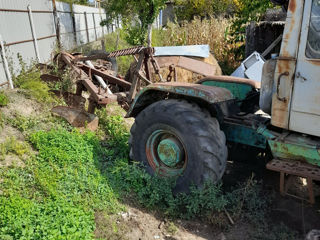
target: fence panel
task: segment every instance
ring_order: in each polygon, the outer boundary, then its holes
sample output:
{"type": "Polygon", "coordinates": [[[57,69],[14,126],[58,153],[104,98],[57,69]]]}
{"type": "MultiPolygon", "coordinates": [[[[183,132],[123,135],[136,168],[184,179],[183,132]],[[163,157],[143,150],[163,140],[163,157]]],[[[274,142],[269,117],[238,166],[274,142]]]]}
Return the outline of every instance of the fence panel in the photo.
{"type": "MultiPolygon", "coordinates": [[[[56,33],[59,32],[61,43],[63,49],[69,50],[86,43],[94,41],[100,38],[105,34],[112,32],[118,27],[118,23],[111,24],[107,27],[101,27],[100,24],[107,16],[104,10],[96,8],[73,4],[72,6],[63,2],[56,2],[56,16],[53,11],[54,8],[52,0],[0,0],[0,33],[5,45],[6,58],[9,63],[11,69],[17,74],[20,70],[20,65],[17,55],[20,54],[23,60],[27,65],[34,61],[47,62],[50,58],[51,54],[56,47],[57,39],[56,33]],[[29,5],[31,9],[31,15],[28,7],[29,5]],[[60,29],[56,29],[58,25],[60,29]]],[[[0,57],[0,87],[9,80],[6,77],[2,55],[0,57]]]]}
{"type": "Polygon", "coordinates": [[[70,8],[70,4],[62,2],[56,2],[57,16],[59,18],[60,30],[60,34],[61,44],[63,48],[68,50],[76,47],[76,43],[75,39],[73,22],[72,15],[72,9],[70,8]]]}

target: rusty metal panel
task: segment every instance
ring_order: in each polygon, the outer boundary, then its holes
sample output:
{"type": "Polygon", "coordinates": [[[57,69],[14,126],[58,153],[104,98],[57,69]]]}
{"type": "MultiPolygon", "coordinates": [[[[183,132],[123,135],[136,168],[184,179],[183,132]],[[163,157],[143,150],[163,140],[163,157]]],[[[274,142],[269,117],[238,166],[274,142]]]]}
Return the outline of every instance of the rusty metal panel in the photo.
{"type": "Polygon", "coordinates": [[[293,85],[293,80],[295,72],[295,68],[298,50],[298,45],[300,38],[301,23],[302,23],[304,4],[304,0],[290,0],[287,15],[286,23],[284,31],[280,54],[277,64],[275,72],[275,88],[276,90],[272,98],[272,118],[271,123],[275,126],[286,129],[289,129],[289,121],[290,111],[291,97],[293,85]]]}
{"type": "Polygon", "coordinates": [[[216,71],[216,67],[214,65],[190,58],[186,57],[156,57],[158,63],[160,68],[167,67],[174,65],[175,67],[179,67],[196,73],[201,74],[205,76],[214,76],[216,71]]]}
{"type": "Polygon", "coordinates": [[[138,93],[133,102],[130,106],[130,108],[127,113],[126,117],[132,117],[134,109],[138,106],[145,93],[151,91],[156,91],[175,94],[183,96],[191,97],[196,99],[200,99],[209,103],[209,104],[227,101],[233,99],[232,93],[228,90],[224,88],[215,87],[211,86],[207,86],[199,84],[184,83],[174,82],[167,83],[159,83],[151,84],[146,87],[138,93]]]}

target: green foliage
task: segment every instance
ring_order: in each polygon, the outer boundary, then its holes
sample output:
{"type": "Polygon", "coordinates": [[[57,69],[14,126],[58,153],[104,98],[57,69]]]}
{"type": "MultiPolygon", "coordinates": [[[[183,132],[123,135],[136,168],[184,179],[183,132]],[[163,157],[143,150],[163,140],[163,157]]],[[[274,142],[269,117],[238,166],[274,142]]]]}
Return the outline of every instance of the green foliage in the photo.
{"type": "Polygon", "coordinates": [[[117,197],[107,180],[97,167],[99,163],[105,157],[105,150],[100,145],[99,139],[91,131],[81,135],[78,131],[69,132],[63,129],[36,132],[28,138],[38,151],[38,155],[30,158],[23,169],[14,168],[10,169],[0,169],[0,177],[3,181],[1,187],[4,196],[0,201],[2,206],[6,203],[2,210],[5,214],[0,219],[0,235],[11,236],[16,239],[92,239],[94,227],[94,210],[105,210],[109,213],[114,213],[124,208],[118,204],[117,197]],[[27,229],[23,223],[29,224],[27,229]]]}
{"type": "Polygon", "coordinates": [[[88,212],[65,201],[48,201],[41,203],[37,203],[28,199],[13,195],[7,198],[5,197],[0,197],[0,238],[15,239],[53,239],[81,239],[85,240],[94,238],[92,233],[94,228],[93,214],[88,214],[88,212]]]}
{"type": "Polygon", "coordinates": [[[242,40],[241,38],[245,32],[246,24],[252,21],[259,21],[268,8],[272,8],[273,6],[272,2],[269,0],[234,0],[235,3],[237,7],[236,6],[235,13],[235,18],[232,27],[232,32],[235,36],[237,41],[238,40],[242,40]]]}
{"type": "Polygon", "coordinates": [[[102,22],[102,26],[103,25],[111,24],[112,20],[117,19],[120,15],[124,28],[127,30],[130,37],[128,38],[130,43],[138,44],[143,45],[146,41],[146,36],[148,28],[148,25],[153,23],[158,15],[160,10],[164,8],[166,0],[117,0],[110,0],[105,2],[102,2],[103,6],[106,10],[110,17],[107,21],[102,22]],[[134,27],[131,23],[135,22],[134,27]]]}
{"type": "Polygon", "coordinates": [[[57,118],[50,115],[52,114],[42,114],[35,116],[29,116],[27,117],[17,113],[16,113],[11,117],[4,117],[4,121],[17,129],[26,135],[28,135],[34,131],[44,130],[48,130],[52,128],[58,129],[59,128],[70,129],[68,130],[72,129],[72,126],[62,118],[57,118]]]}
{"type": "Polygon", "coordinates": [[[0,107],[7,106],[9,102],[9,100],[6,94],[2,91],[0,91],[0,107]]]}
{"type": "Polygon", "coordinates": [[[88,0],[60,0],[58,1],[65,2],[70,4],[74,4],[87,5],[85,6],[89,5],[88,0]]]}
{"type": "Polygon", "coordinates": [[[32,129],[39,124],[39,119],[32,117],[26,117],[19,114],[15,114],[13,118],[7,119],[7,122],[9,122],[11,126],[12,126],[18,129],[19,131],[24,132],[28,130],[32,129]]]}
{"type": "Polygon", "coordinates": [[[28,154],[30,153],[30,149],[28,144],[27,143],[16,140],[17,139],[13,137],[9,137],[2,143],[0,143],[0,160],[4,160],[5,156],[10,153],[10,154],[14,154],[20,157],[21,157],[26,154],[28,154]]]}
{"type": "Polygon", "coordinates": [[[68,131],[58,131],[53,130],[46,132],[40,131],[35,133],[30,136],[30,141],[34,144],[35,148],[39,150],[39,159],[51,162],[57,164],[61,166],[74,163],[76,162],[80,163],[84,163],[89,161],[93,161],[93,150],[91,145],[87,143],[87,138],[93,137],[87,134],[85,139],[83,135],[76,131],[73,131],[71,135],[68,131]]]}
{"type": "Polygon", "coordinates": [[[185,20],[190,21],[194,19],[194,17],[224,16],[228,15],[228,11],[229,13],[234,7],[233,0],[176,0],[173,2],[177,5],[176,12],[177,17],[178,21],[185,20]]]}
{"type": "Polygon", "coordinates": [[[34,65],[28,68],[19,54],[18,56],[21,68],[20,74],[18,76],[14,76],[13,80],[16,87],[25,90],[26,95],[35,99],[39,102],[42,103],[48,103],[53,101],[53,99],[50,93],[49,92],[49,88],[46,83],[42,82],[40,78],[41,73],[39,69],[34,65]]]}
{"type": "MultiPolygon", "coordinates": [[[[109,34],[105,36],[106,48],[106,52],[111,52],[116,50],[128,48],[133,47],[125,40],[127,36],[127,32],[123,29],[117,29],[118,32],[114,32],[109,34]],[[119,32],[119,38],[117,41],[117,36],[119,32]]],[[[120,56],[122,57],[117,57],[118,71],[118,73],[124,76],[130,67],[130,65],[134,60],[133,56],[120,56]]]]}

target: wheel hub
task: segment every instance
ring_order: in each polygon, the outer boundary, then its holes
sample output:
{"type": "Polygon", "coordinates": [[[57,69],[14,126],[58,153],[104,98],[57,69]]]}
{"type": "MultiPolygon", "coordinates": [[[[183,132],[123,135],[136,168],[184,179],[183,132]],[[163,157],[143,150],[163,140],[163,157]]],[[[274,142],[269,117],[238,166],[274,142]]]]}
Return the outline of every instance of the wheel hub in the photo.
{"type": "Polygon", "coordinates": [[[187,164],[187,156],[185,148],[182,142],[178,136],[172,131],[165,130],[159,129],[151,133],[146,143],[146,154],[148,162],[153,170],[158,176],[167,177],[175,177],[179,176],[183,173],[186,168],[187,164]]]}
{"type": "Polygon", "coordinates": [[[157,152],[160,159],[163,163],[170,167],[173,167],[177,165],[182,159],[183,152],[183,148],[179,142],[178,142],[175,138],[172,137],[161,140],[157,148],[157,152]]]}

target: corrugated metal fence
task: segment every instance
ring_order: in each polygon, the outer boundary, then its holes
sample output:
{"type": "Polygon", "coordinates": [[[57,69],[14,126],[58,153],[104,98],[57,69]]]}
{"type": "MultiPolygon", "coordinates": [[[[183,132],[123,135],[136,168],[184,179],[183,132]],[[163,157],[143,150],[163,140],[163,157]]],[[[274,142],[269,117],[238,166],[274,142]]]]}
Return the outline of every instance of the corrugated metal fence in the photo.
{"type": "Polygon", "coordinates": [[[2,43],[0,63],[0,87],[9,85],[10,72],[8,68],[15,72],[19,71],[19,62],[18,53],[27,64],[35,60],[41,62],[45,62],[49,60],[51,54],[57,45],[57,40],[60,39],[61,47],[65,49],[70,49],[83,44],[94,41],[106,34],[114,31],[115,27],[113,24],[110,28],[100,26],[100,22],[107,17],[104,9],[89,7],[78,5],[71,5],[61,2],[56,2],[53,0],[0,0],[0,34],[2,43]]]}

